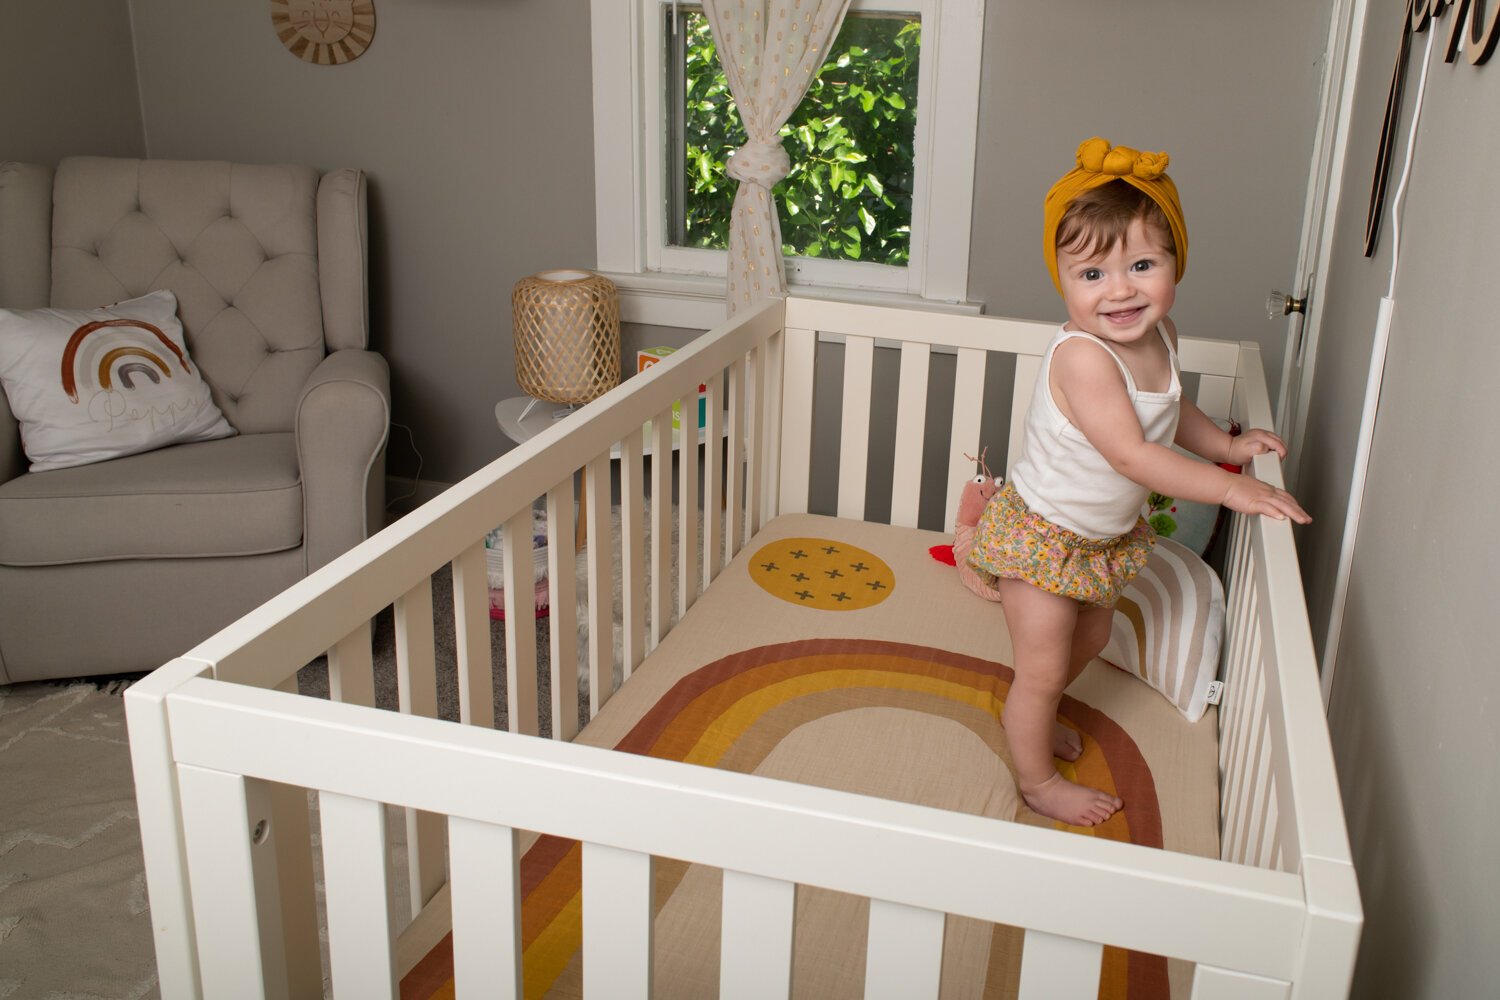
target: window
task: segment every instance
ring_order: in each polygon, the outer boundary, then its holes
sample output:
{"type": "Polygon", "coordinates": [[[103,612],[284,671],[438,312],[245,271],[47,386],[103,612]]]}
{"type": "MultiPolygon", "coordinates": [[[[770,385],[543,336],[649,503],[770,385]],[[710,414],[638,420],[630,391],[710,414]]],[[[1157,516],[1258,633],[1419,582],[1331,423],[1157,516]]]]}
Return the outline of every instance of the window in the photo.
{"type": "MultiPolygon", "coordinates": [[[[830,58],[844,63],[826,69],[783,133],[794,170],[777,188],[789,286],[834,294],[889,295],[962,303],[966,302],[983,0],[854,0],[830,58]]],[[[722,184],[711,174],[727,153],[744,141],[736,115],[711,84],[706,60],[713,43],[700,7],[670,0],[592,0],[598,262],[621,286],[625,320],[702,328],[723,319],[724,227],[718,220],[733,196],[733,181],[722,184]]]]}

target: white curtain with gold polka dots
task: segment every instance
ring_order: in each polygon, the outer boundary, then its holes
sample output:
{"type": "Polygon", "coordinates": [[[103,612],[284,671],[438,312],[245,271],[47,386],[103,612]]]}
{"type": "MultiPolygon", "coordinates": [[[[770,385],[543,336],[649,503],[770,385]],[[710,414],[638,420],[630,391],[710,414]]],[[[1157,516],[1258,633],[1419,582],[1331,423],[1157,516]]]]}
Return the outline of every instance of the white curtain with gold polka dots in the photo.
{"type": "Polygon", "coordinates": [[[739,182],[730,226],[726,297],[728,314],[785,291],[779,217],[770,191],[790,170],[790,159],[777,134],[802,99],[824,61],[847,11],[849,0],[704,0],[704,7],[727,80],[749,140],[730,157],[726,172],[739,182]]]}

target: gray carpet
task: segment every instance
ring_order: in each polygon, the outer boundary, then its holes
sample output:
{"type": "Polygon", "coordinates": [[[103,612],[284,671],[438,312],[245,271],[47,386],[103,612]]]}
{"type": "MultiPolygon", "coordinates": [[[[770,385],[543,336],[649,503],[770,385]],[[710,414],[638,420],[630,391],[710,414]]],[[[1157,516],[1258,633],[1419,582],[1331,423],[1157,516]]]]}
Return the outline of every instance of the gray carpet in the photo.
{"type": "MultiPolygon", "coordinates": [[[[438,716],[455,722],[459,717],[455,627],[452,609],[452,587],[450,571],[445,567],[432,576],[438,716]]],[[[378,708],[393,710],[398,708],[393,611],[389,607],[374,619],[372,629],[375,654],[376,702],[378,708]]],[[[497,728],[507,728],[507,691],[505,681],[505,623],[493,620],[491,630],[491,662],[494,667],[494,710],[497,728]]],[[[538,669],[538,701],[544,736],[550,736],[550,700],[549,696],[550,648],[549,618],[535,619],[538,669]]],[[[328,694],[327,664],[321,658],[299,672],[299,693],[326,698],[328,694]]],[[[587,700],[580,698],[579,727],[587,723],[587,700]]],[[[586,607],[586,596],[579,595],[579,609],[586,607]]],[[[581,691],[587,678],[580,672],[581,691]]],[[[585,619],[581,609],[578,618],[585,619]]]]}
{"type": "MultiPolygon", "coordinates": [[[[32,683],[0,687],[0,1000],[132,1000],[159,995],[121,693],[131,679],[64,684],[32,683]]],[[[445,568],[433,577],[440,716],[456,720],[458,707],[449,574],[445,568]]],[[[397,705],[393,617],[389,609],[376,618],[374,642],[378,705],[394,709],[397,705]]],[[[504,624],[491,623],[497,720],[505,715],[504,624]]],[[[301,671],[302,693],[327,696],[327,668],[320,660],[301,671]]],[[[548,618],[536,620],[540,675],[548,671],[548,618]]],[[[401,823],[392,824],[393,848],[399,848],[401,823]]]]}
{"type": "Polygon", "coordinates": [[[0,903],[0,997],[44,1000],[154,997],[158,995],[122,700],[91,685],[20,684],[0,688],[0,903]]]}

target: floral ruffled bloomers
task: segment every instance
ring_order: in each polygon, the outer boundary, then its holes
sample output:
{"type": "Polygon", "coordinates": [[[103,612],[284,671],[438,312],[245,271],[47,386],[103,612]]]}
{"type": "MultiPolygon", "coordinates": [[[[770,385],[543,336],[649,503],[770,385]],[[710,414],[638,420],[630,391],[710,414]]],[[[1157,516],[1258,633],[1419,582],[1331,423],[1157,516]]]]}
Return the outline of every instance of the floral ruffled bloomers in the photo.
{"type": "Polygon", "coordinates": [[[973,568],[996,578],[1021,579],[1043,590],[1095,607],[1113,607],[1129,583],[1147,562],[1157,534],[1142,517],[1128,533],[1111,539],[1091,539],[1054,524],[1030,510],[1010,482],[989,501],[978,523],[968,562],[973,568]]]}

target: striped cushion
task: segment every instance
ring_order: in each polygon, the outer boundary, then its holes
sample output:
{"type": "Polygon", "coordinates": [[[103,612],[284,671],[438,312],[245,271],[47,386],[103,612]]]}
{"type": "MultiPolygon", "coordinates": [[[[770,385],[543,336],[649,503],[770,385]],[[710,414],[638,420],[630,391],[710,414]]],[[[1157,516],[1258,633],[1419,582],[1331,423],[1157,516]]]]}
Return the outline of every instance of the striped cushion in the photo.
{"type": "Polygon", "coordinates": [[[1100,658],[1124,670],[1137,674],[1174,704],[1190,722],[1196,722],[1206,712],[1208,687],[1216,678],[1225,620],[1224,590],[1218,576],[1195,552],[1170,538],[1159,537],[1148,564],[1128,587],[1117,605],[1110,638],[1100,658]]]}

